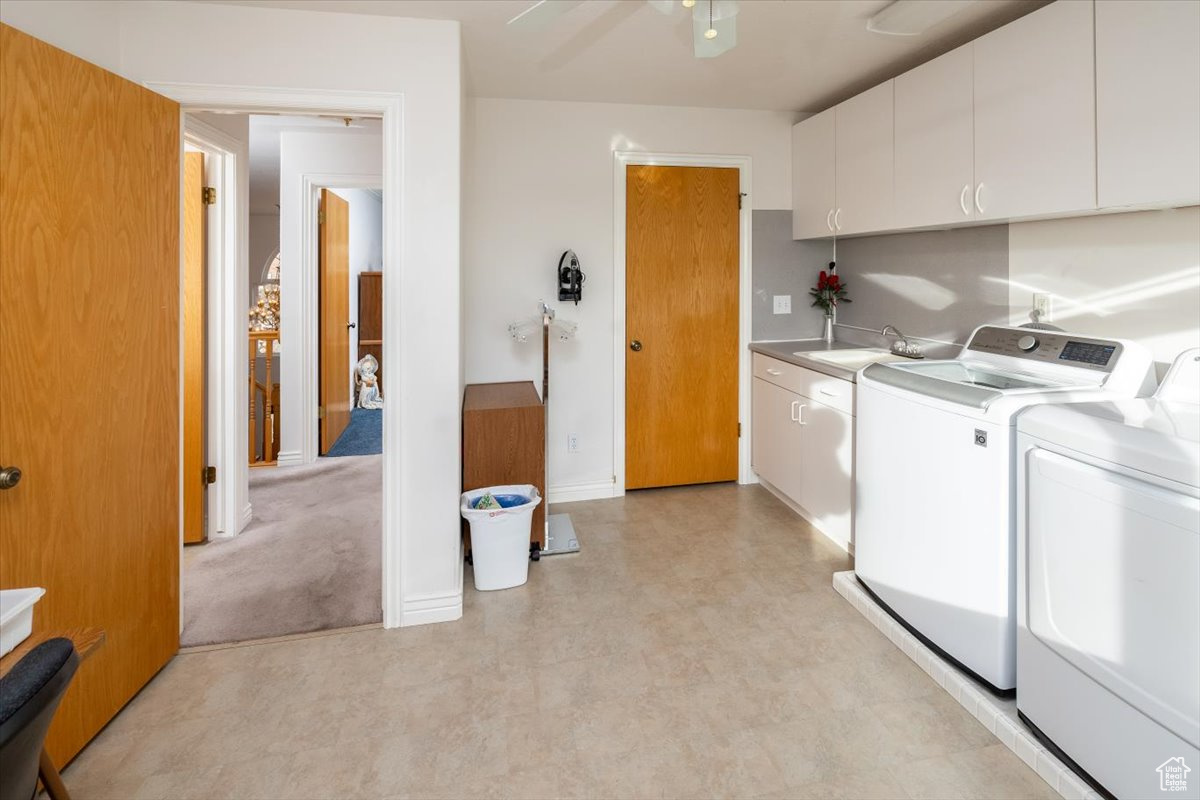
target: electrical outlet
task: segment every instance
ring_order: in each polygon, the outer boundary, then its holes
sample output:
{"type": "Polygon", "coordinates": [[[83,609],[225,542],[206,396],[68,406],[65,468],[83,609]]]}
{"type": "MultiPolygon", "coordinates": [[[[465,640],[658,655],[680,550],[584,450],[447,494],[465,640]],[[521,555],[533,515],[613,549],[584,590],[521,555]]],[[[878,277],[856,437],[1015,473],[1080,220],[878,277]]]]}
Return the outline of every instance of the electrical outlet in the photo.
{"type": "Polygon", "coordinates": [[[773,295],[773,310],[776,315],[791,313],[791,295],[773,295]]]}
{"type": "Polygon", "coordinates": [[[1033,293],[1033,309],[1038,315],[1038,321],[1043,322],[1049,322],[1053,320],[1052,307],[1052,295],[1048,293],[1033,293]]]}
{"type": "Polygon", "coordinates": [[[579,451],[578,433],[569,433],[568,438],[567,447],[568,453],[578,453],[579,451]]]}

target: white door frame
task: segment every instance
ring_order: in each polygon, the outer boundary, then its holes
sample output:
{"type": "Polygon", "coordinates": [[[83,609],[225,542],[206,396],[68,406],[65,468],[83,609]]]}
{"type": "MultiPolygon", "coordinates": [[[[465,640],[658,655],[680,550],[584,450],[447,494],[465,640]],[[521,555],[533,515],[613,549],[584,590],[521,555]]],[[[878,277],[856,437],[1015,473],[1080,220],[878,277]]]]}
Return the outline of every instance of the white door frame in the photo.
{"type": "MultiPolygon", "coordinates": [[[[206,493],[206,534],[210,539],[236,536],[249,520],[250,511],[246,488],[248,477],[247,457],[248,423],[243,400],[247,402],[244,380],[232,380],[225,359],[235,357],[230,337],[245,326],[245,314],[239,312],[247,279],[240,257],[243,238],[247,236],[246,226],[238,224],[238,171],[248,157],[248,146],[186,112],[183,116],[183,141],[205,152],[207,176],[218,196],[208,224],[206,276],[207,316],[205,325],[206,347],[206,418],[205,435],[208,464],[217,467],[217,481],[206,493]]],[[[245,344],[245,335],[237,337],[245,344]]]]}
{"type": "MultiPolygon", "coordinates": [[[[376,174],[301,173],[300,277],[302,298],[301,309],[301,361],[304,369],[301,385],[301,395],[305,412],[300,463],[312,463],[319,455],[319,414],[318,410],[320,389],[319,358],[320,341],[319,320],[319,226],[318,215],[320,190],[341,188],[382,189],[382,176],[376,174]]],[[[279,458],[282,466],[284,462],[282,452],[279,458]]]]}
{"type": "Polygon", "coordinates": [[[626,167],[632,165],[712,167],[738,168],[739,172],[739,189],[743,198],[739,215],[739,292],[738,415],[742,432],[738,449],[738,482],[743,484],[756,482],[750,467],[750,421],[752,364],[748,348],[751,336],[752,290],[751,263],[751,214],[752,158],[747,156],[652,153],[614,150],[614,253],[613,286],[614,318],[614,441],[613,450],[614,478],[613,497],[625,494],[626,400],[626,167]]]}
{"type": "MultiPolygon", "coordinates": [[[[394,278],[383,283],[384,339],[392,344],[389,357],[394,365],[401,357],[402,312],[401,299],[402,277],[410,267],[404,259],[400,226],[402,214],[393,210],[404,203],[401,169],[404,162],[403,122],[404,100],[403,94],[371,93],[158,82],[144,82],[146,88],[179,102],[183,111],[219,111],[247,113],[330,114],[383,117],[383,259],[394,278]]],[[[401,513],[401,438],[399,406],[393,401],[383,408],[383,431],[384,441],[382,511],[382,599],[384,627],[400,627],[402,620],[403,548],[408,536],[401,513]]],[[[218,360],[234,385],[241,385],[249,355],[244,314],[226,329],[227,338],[222,340],[224,352],[209,355],[218,360]]],[[[392,368],[383,373],[383,396],[401,398],[400,369],[392,368]]],[[[248,265],[239,259],[238,272],[242,279],[237,286],[244,302],[248,265]]],[[[241,420],[248,416],[248,398],[241,408],[241,420]]],[[[247,449],[240,449],[242,462],[248,461],[247,449]]],[[[246,432],[238,448],[248,448],[246,432]]]]}

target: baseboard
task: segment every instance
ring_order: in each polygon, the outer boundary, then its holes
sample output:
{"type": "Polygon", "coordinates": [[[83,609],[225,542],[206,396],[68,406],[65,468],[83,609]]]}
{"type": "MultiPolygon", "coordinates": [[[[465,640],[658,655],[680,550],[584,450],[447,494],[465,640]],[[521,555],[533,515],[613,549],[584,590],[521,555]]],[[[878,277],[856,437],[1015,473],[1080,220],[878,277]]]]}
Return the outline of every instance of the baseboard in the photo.
{"type": "Polygon", "coordinates": [[[239,525],[238,534],[252,521],[252,507],[251,503],[247,502],[243,509],[240,526],[239,525]]]}
{"type": "Polygon", "coordinates": [[[830,535],[817,524],[806,510],[769,482],[759,477],[758,483],[782,502],[790,509],[808,522],[812,527],[823,535],[840,549],[853,556],[853,542],[843,542],[830,535]]]}
{"type": "Polygon", "coordinates": [[[463,596],[461,591],[446,595],[435,595],[406,599],[402,601],[400,627],[404,627],[454,621],[460,619],[463,613],[463,596]]]}
{"type": "Polygon", "coordinates": [[[613,480],[559,485],[549,487],[547,502],[552,503],[564,503],[611,498],[617,495],[613,480]]]}
{"type": "Polygon", "coordinates": [[[301,451],[282,451],[278,454],[276,462],[277,466],[294,466],[304,464],[303,455],[301,451]]]}

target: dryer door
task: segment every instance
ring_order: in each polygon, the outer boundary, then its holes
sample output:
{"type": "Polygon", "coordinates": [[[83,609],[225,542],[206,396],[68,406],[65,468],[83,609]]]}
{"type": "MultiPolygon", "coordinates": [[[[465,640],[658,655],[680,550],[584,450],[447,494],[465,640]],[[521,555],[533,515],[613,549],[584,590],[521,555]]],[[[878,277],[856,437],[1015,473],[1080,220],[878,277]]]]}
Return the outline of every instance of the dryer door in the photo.
{"type": "Polygon", "coordinates": [[[1194,746],[1200,746],[1200,652],[1195,632],[1200,629],[1200,503],[1193,488],[1155,484],[1139,478],[1036,448],[1028,454],[1027,556],[1028,625],[1033,635],[1099,683],[1194,746]]]}

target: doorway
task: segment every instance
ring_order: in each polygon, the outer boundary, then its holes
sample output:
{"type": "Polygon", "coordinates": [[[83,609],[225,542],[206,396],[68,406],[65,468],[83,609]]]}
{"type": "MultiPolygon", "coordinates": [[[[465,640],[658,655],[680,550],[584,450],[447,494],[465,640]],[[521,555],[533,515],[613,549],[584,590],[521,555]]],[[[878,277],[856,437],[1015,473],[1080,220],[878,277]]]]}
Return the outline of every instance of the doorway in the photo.
{"type": "Polygon", "coordinates": [[[746,335],[743,285],[748,271],[748,241],[742,199],[746,175],[740,164],[660,163],[654,157],[624,160],[617,154],[622,212],[618,218],[618,245],[624,250],[618,290],[620,348],[617,413],[617,489],[637,489],[738,480],[742,474],[744,444],[740,421],[744,406],[740,375],[747,361],[741,353],[746,335]]]}
{"type": "MultiPolygon", "coordinates": [[[[246,525],[237,535],[217,537],[183,552],[182,646],[223,645],[383,622],[383,498],[382,409],[375,403],[376,451],[347,458],[306,458],[306,441],[315,440],[325,414],[314,405],[308,414],[308,398],[326,397],[315,384],[318,373],[337,370],[332,383],[342,394],[341,410],[348,416],[358,396],[354,382],[358,359],[351,360],[348,311],[351,278],[369,268],[381,273],[385,226],[381,191],[383,141],[380,120],[339,115],[220,114],[224,127],[239,130],[248,144],[248,186],[237,223],[247,234],[247,249],[252,258],[232,305],[245,355],[225,358],[224,369],[240,387],[241,463],[248,468],[246,525]],[[330,178],[373,186],[369,243],[363,246],[358,226],[349,219],[350,203],[325,186],[330,178]],[[323,347],[332,307],[340,307],[338,350],[323,347]],[[325,269],[336,254],[337,269],[325,269]]],[[[376,381],[374,399],[383,397],[376,381]]]]}

